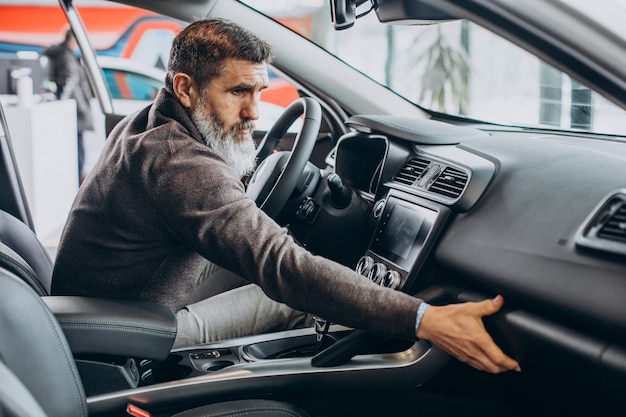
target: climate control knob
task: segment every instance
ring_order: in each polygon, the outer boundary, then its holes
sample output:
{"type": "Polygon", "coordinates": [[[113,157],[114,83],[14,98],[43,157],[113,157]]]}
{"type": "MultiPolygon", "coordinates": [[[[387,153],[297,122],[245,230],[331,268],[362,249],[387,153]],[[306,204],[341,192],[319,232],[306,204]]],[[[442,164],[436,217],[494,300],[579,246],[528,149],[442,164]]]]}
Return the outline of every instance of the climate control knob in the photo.
{"type": "Polygon", "coordinates": [[[397,271],[393,270],[387,270],[382,279],[381,285],[388,288],[394,289],[398,288],[401,282],[401,277],[399,273],[397,271]]]}
{"type": "Polygon", "coordinates": [[[357,273],[358,273],[366,277],[367,277],[371,269],[374,264],[374,260],[372,257],[365,255],[360,258],[355,269],[357,273]]]}
{"type": "Polygon", "coordinates": [[[387,267],[384,264],[380,263],[374,263],[374,264],[368,274],[368,278],[373,282],[377,284],[381,285],[383,277],[387,271],[387,267]]]}

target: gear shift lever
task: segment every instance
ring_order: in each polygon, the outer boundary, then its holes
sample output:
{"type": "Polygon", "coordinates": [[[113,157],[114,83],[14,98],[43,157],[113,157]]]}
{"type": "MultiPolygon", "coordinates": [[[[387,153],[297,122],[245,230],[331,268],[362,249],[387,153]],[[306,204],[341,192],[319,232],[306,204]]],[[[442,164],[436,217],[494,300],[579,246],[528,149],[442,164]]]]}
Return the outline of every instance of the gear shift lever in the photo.
{"type": "Polygon", "coordinates": [[[330,196],[330,201],[333,206],[339,209],[346,208],[350,203],[352,198],[352,194],[350,189],[344,185],[338,174],[332,173],[327,178],[327,183],[331,193],[330,196]]]}

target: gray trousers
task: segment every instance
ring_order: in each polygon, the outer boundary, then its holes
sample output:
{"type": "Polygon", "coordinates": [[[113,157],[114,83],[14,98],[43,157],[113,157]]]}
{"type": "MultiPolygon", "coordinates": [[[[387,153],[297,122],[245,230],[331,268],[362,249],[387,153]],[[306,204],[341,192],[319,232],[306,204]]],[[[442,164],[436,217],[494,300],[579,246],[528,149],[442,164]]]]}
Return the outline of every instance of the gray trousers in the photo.
{"type": "Polygon", "coordinates": [[[203,273],[192,303],[181,309],[176,314],[178,329],[174,348],[195,346],[201,344],[239,337],[312,326],[314,322],[312,315],[295,310],[284,304],[274,301],[264,294],[260,287],[210,262],[203,273]]]}

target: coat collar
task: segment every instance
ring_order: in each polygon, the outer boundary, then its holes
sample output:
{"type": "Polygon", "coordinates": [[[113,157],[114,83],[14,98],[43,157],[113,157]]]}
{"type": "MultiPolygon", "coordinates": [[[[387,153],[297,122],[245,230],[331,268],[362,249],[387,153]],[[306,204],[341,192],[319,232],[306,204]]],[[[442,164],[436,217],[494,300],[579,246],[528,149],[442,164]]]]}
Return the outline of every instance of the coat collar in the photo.
{"type": "Polygon", "coordinates": [[[183,126],[195,140],[204,144],[204,139],[187,111],[173,95],[164,88],[161,88],[158,93],[150,110],[148,116],[148,124],[147,128],[152,128],[163,124],[167,119],[174,120],[183,126]]]}

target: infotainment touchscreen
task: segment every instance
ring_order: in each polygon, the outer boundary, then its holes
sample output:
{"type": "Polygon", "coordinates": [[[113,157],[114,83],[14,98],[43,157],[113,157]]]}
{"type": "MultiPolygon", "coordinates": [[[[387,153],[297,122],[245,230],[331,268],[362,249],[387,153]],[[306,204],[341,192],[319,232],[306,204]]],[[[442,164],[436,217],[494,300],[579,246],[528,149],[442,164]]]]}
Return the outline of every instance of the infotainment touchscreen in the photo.
{"type": "Polygon", "coordinates": [[[428,208],[393,197],[390,197],[380,218],[378,228],[369,249],[380,257],[384,258],[408,271],[416,260],[432,228],[437,216],[437,212],[428,208]]]}

